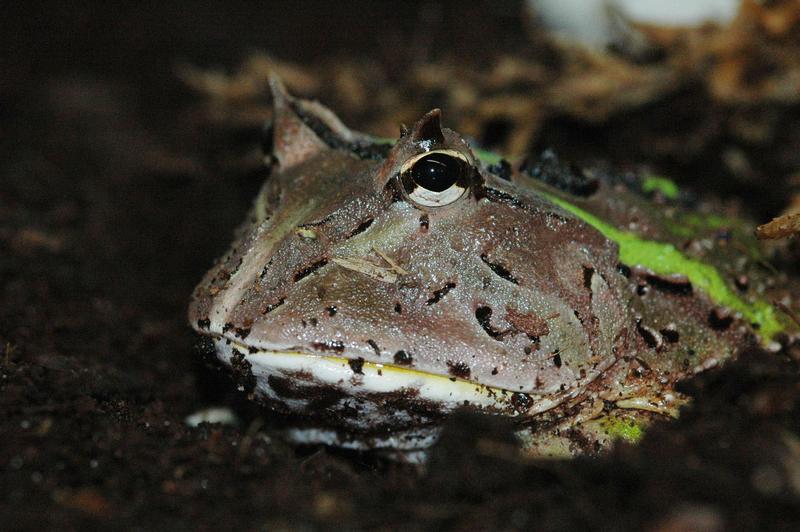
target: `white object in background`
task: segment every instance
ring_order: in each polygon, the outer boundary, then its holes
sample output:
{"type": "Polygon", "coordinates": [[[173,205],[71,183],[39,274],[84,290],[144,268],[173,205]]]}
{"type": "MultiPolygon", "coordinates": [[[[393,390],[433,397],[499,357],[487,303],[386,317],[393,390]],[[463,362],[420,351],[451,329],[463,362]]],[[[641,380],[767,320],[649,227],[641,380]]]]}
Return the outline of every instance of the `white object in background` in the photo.
{"type": "Polygon", "coordinates": [[[233,426],[238,424],[238,419],[232,410],[226,407],[209,407],[204,409],[199,410],[185,418],[184,422],[191,427],[196,427],[203,423],[229,425],[233,426]]]}
{"type": "Polygon", "coordinates": [[[697,26],[710,22],[725,26],[734,19],[740,7],[741,0],[527,0],[528,7],[536,13],[545,26],[572,40],[578,41],[593,47],[604,48],[617,40],[619,31],[619,19],[662,26],[697,26]]]}

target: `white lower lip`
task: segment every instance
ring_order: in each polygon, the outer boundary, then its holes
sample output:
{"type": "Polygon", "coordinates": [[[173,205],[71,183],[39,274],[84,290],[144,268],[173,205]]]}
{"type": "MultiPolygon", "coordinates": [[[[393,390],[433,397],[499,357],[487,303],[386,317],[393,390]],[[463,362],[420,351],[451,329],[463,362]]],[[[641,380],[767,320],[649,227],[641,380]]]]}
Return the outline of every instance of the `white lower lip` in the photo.
{"type": "MultiPolygon", "coordinates": [[[[292,400],[281,399],[268,383],[269,375],[295,379],[296,386],[311,386],[330,385],[353,396],[377,393],[389,393],[405,390],[416,393],[415,397],[422,401],[433,402],[446,412],[461,406],[467,406],[505,415],[516,416],[522,414],[512,403],[513,392],[467,381],[394,366],[364,361],[359,374],[354,371],[347,358],[286,351],[250,351],[248,347],[227,339],[217,338],[215,344],[219,358],[230,365],[230,357],[236,352],[241,353],[251,365],[251,370],[256,379],[258,392],[268,397],[281,400],[291,407],[292,400]],[[312,380],[297,379],[297,373],[311,374],[312,380]]],[[[530,395],[531,405],[523,414],[528,416],[546,411],[558,405],[570,395],[566,394],[554,397],[530,395]]],[[[298,410],[304,405],[297,404],[298,410]]]]}

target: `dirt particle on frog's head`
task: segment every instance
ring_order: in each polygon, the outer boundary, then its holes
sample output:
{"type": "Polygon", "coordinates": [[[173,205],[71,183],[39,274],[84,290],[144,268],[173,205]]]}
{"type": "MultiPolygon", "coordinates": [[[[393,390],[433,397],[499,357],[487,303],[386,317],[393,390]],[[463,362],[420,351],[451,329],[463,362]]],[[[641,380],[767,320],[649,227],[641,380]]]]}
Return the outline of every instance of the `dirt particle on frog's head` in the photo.
{"type": "Polygon", "coordinates": [[[395,364],[407,366],[413,364],[413,359],[412,355],[408,352],[404,350],[398,350],[394,355],[393,359],[395,364]]]}
{"type": "Polygon", "coordinates": [[[448,370],[449,374],[455,377],[463,379],[469,379],[471,373],[471,369],[466,363],[462,362],[456,362],[448,360],[447,362],[448,370]]]}
{"type": "Polygon", "coordinates": [[[358,357],[360,358],[352,359],[348,360],[348,364],[353,372],[354,374],[358,374],[363,375],[363,367],[365,362],[364,358],[358,357]]]}

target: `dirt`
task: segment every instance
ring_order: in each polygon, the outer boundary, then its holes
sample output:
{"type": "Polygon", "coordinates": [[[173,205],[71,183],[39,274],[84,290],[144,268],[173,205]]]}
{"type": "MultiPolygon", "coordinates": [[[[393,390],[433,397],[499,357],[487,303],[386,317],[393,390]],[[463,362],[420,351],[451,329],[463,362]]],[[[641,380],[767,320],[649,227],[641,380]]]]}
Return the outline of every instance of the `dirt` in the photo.
{"type": "MultiPolygon", "coordinates": [[[[324,529],[329,527],[395,529],[648,529],[652,530],[797,529],[800,525],[800,347],[777,354],[747,351],[734,363],[706,372],[682,385],[696,399],[675,422],[653,426],[639,446],[622,445],[606,456],[565,461],[527,460],[517,455],[508,425],[496,418],[454,415],[425,469],[323,448],[293,448],[271,435],[269,414],[250,405],[228,376],[213,363],[187,325],[185,314],[189,293],[216,256],[223,252],[265,175],[253,161],[260,128],[250,125],[215,127],[197,116],[208,111],[207,103],[178,78],[175,65],[188,63],[233,69],[255,49],[264,49],[288,61],[310,65],[362,57],[394,67],[387,79],[401,79],[409,57],[395,57],[409,39],[427,43],[424,49],[481,62],[489,55],[486,41],[511,53],[529,41],[517,18],[489,3],[460,8],[411,2],[375,9],[365,18],[366,1],[345,8],[297,2],[254,7],[231,3],[215,8],[65,6],[44,4],[7,8],[0,32],[0,326],[0,521],[3,529],[324,529]],[[227,406],[237,410],[241,424],[186,426],[185,417],[207,406],[227,406]]],[[[757,213],[779,213],[789,202],[787,176],[781,191],[759,202],[757,213]]],[[[790,151],[792,135],[784,135],[764,157],[790,151]]],[[[686,163],[688,187],[709,168],[686,163]]],[[[610,127],[648,127],[638,119],[612,121],[610,127]]],[[[775,168],[785,163],[752,159],[755,168],[775,168]]],[[[779,111],[798,115],[798,105],[779,102],[779,111]]],[[[605,138],[607,129],[583,130],[605,138]]],[[[750,180],[735,192],[755,189],[750,180]]]]}

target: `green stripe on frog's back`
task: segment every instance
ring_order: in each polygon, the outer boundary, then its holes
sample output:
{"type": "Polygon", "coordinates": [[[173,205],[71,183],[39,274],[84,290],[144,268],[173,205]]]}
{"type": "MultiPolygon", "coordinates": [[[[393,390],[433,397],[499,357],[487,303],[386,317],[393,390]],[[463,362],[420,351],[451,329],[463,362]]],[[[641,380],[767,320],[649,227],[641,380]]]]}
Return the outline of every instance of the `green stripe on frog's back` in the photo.
{"type": "Polygon", "coordinates": [[[620,261],[628,265],[640,265],[660,275],[682,274],[686,276],[694,286],[706,293],[714,303],[727,307],[742,314],[748,321],[758,326],[760,333],[765,340],[772,340],[774,336],[785,329],[773,306],[762,300],[747,302],[735,294],[716,268],[711,265],[687,256],[675,248],[672,244],[646,240],[632,233],[620,230],[561,198],[549,193],[542,193],[551,201],[584,221],[618,244],[620,261]]]}
{"type": "MultiPolygon", "coordinates": [[[[682,274],[688,278],[694,286],[706,293],[713,302],[739,312],[750,322],[757,325],[760,333],[764,339],[771,340],[785,328],[772,305],[762,300],[747,302],[734,293],[714,266],[688,257],[675,248],[672,244],[646,240],[632,233],[620,230],[561,198],[549,193],[541,192],[550,200],[595,228],[619,246],[620,261],[630,265],[640,265],[660,275],[682,274]]],[[[665,178],[651,176],[643,182],[643,189],[659,190],[668,198],[677,197],[679,192],[676,184],[665,178]]],[[[478,149],[473,149],[475,154],[486,166],[498,163],[503,157],[492,152],[478,149]]],[[[392,139],[376,139],[377,142],[395,143],[392,139]]]]}
{"type": "Polygon", "coordinates": [[[642,191],[648,193],[658,191],[665,197],[669,199],[674,200],[678,198],[680,192],[676,183],[670,179],[652,174],[644,175],[641,183],[642,191]]]}

